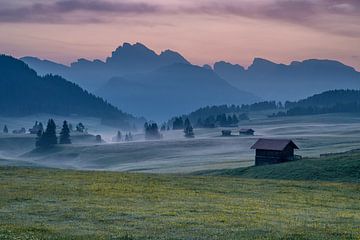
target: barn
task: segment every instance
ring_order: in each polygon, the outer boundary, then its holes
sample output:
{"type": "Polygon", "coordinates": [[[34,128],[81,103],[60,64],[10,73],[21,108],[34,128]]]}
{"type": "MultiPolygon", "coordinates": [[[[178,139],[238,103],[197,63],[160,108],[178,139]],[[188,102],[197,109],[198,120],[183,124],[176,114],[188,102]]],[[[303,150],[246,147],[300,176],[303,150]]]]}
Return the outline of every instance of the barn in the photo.
{"type": "Polygon", "coordinates": [[[255,131],[252,129],[240,129],[239,132],[240,135],[254,135],[255,131]]]}
{"type": "Polygon", "coordinates": [[[230,130],[222,130],[222,136],[231,136],[232,131],[230,130]]]}
{"type": "Polygon", "coordinates": [[[268,164],[282,163],[283,162],[291,161],[295,159],[301,158],[300,156],[294,155],[294,150],[299,148],[293,141],[289,139],[260,139],[250,148],[256,150],[255,164],[256,166],[268,164]]]}

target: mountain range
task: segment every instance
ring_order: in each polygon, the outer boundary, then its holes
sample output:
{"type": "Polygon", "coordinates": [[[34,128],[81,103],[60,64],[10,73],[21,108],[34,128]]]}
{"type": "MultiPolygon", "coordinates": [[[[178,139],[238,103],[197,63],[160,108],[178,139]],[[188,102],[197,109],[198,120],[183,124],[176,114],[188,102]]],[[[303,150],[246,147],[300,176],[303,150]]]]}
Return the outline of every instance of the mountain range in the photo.
{"type": "Polygon", "coordinates": [[[40,74],[58,74],[102,97],[123,110],[129,112],[155,120],[164,120],[176,114],[187,112],[205,105],[214,104],[249,103],[254,102],[260,99],[254,95],[238,89],[219,77],[213,70],[193,65],[178,53],[170,50],[165,51],[159,54],[139,43],[133,44],[125,43],[119,47],[104,61],[99,60],[89,61],[85,59],[80,59],[69,66],[61,65],[57,63],[30,57],[20,58],[40,74]]]}
{"type": "Polygon", "coordinates": [[[36,72],[23,62],[10,56],[0,55],[0,115],[6,116],[16,117],[42,113],[46,113],[64,116],[76,115],[100,118],[105,124],[109,124],[126,129],[131,128],[134,124],[143,122],[144,121],[122,111],[100,98],[84,90],[74,83],[70,82],[59,76],[47,75],[43,76],[39,76],[36,72]]]}
{"type": "Polygon", "coordinates": [[[360,89],[360,73],[353,68],[336,61],[311,59],[300,62],[295,61],[288,65],[275,63],[265,59],[255,58],[253,62],[247,69],[240,65],[221,61],[212,65],[197,66],[192,64],[179,53],[169,50],[164,51],[158,54],[140,43],[133,44],[125,43],[103,61],[97,59],[92,61],[85,59],[80,59],[68,66],[46,60],[41,60],[34,57],[20,58],[42,75],[50,73],[60,75],[94,93],[104,98],[116,106],[128,112],[148,117],[155,120],[166,119],[173,115],[184,113],[206,105],[217,104],[246,104],[261,100],[275,100],[279,101],[296,100],[321,92],[334,89],[360,89]]]}
{"type": "Polygon", "coordinates": [[[325,60],[311,59],[300,62],[295,61],[288,65],[275,63],[265,59],[255,58],[252,64],[247,69],[237,64],[233,64],[222,61],[214,63],[213,70],[221,77],[226,80],[232,85],[238,88],[255,94],[266,100],[276,100],[281,101],[294,100],[298,100],[314,94],[329,90],[340,89],[360,89],[360,73],[353,68],[345,65],[337,61],[331,60],[325,60]]]}

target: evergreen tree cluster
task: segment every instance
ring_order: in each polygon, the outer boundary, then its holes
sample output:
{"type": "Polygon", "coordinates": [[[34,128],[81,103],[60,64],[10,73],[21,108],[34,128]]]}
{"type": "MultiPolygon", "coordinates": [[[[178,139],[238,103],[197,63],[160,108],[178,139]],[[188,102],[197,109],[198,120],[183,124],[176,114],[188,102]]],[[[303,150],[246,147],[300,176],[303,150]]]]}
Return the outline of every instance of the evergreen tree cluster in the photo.
{"type": "Polygon", "coordinates": [[[238,105],[227,105],[211,106],[207,106],[190,113],[187,117],[191,120],[196,120],[200,118],[202,119],[206,119],[208,117],[215,116],[215,117],[222,114],[240,114],[255,111],[271,110],[278,109],[283,109],[283,106],[281,102],[277,103],[274,101],[262,101],[264,102],[260,102],[252,104],[244,104],[240,106],[238,105]]]}
{"type": "Polygon", "coordinates": [[[182,129],[184,128],[184,124],[183,119],[182,117],[175,117],[173,121],[173,130],[177,130],[182,129]]]}
{"type": "MultiPolygon", "coordinates": [[[[37,134],[36,145],[37,148],[45,148],[43,149],[49,148],[57,144],[58,144],[58,138],[56,134],[56,125],[54,120],[53,119],[49,119],[45,131],[38,130],[37,134]]],[[[68,126],[67,121],[64,121],[63,124],[62,128],[60,132],[59,140],[59,144],[71,144],[70,134],[70,130],[68,126]]]]}
{"type": "Polygon", "coordinates": [[[173,129],[175,130],[184,128],[184,123],[183,119],[187,118],[191,121],[196,123],[195,126],[199,128],[212,128],[220,126],[223,127],[227,127],[236,126],[240,121],[249,119],[247,115],[247,112],[279,109],[285,108],[281,102],[269,101],[262,101],[264,102],[253,103],[255,104],[231,105],[207,106],[199,109],[187,115],[172,118],[168,123],[172,123],[173,129]]]}
{"type": "Polygon", "coordinates": [[[33,127],[29,129],[30,134],[37,134],[40,130],[42,133],[44,129],[43,128],[43,124],[40,122],[36,121],[33,127]]]}
{"type": "Polygon", "coordinates": [[[155,123],[150,123],[146,122],[144,125],[145,135],[145,139],[149,140],[160,139],[162,138],[162,136],[159,131],[158,125],[155,123]]]}
{"type": "Polygon", "coordinates": [[[211,116],[204,119],[200,118],[197,120],[196,127],[201,128],[206,128],[225,127],[236,127],[240,121],[241,120],[247,120],[249,119],[247,115],[248,114],[243,113],[238,115],[234,114],[230,114],[228,115],[224,114],[220,114],[215,117],[216,116],[211,116]]]}

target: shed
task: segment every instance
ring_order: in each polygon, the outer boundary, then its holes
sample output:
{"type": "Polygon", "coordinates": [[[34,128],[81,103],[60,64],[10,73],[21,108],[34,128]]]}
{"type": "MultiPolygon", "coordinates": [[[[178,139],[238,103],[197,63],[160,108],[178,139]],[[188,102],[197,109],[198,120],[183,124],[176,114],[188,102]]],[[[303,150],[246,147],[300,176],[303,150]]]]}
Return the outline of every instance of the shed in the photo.
{"type": "Polygon", "coordinates": [[[255,131],[253,129],[249,129],[243,128],[244,129],[240,129],[239,132],[240,135],[254,135],[255,131]]]}
{"type": "Polygon", "coordinates": [[[295,160],[293,159],[302,157],[294,155],[294,149],[299,149],[297,145],[293,141],[289,139],[260,139],[250,148],[256,150],[255,164],[256,166],[268,164],[272,164],[285,162],[295,160]]]}
{"type": "Polygon", "coordinates": [[[231,130],[222,130],[222,136],[231,136],[231,130]]]}

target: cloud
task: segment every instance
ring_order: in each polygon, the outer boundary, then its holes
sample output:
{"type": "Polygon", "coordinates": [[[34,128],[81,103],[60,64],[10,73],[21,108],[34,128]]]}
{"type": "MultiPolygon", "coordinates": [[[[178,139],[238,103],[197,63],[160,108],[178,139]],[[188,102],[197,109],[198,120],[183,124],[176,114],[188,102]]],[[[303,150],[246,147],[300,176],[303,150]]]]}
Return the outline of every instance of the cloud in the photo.
{"type": "Polygon", "coordinates": [[[203,1],[194,6],[190,7],[188,11],[193,14],[203,14],[219,16],[236,16],[254,19],[260,19],[295,24],[322,31],[351,36],[360,37],[360,0],[269,0],[249,1],[245,0],[241,1],[230,0],[228,1],[203,1]]]}
{"type": "Polygon", "coordinates": [[[360,0],[259,0],[255,1],[251,0],[228,0],[224,1],[210,0],[199,0],[195,2],[182,1],[180,2],[154,0],[149,3],[139,2],[135,0],[122,1],[98,0],[59,0],[51,2],[34,3],[26,5],[7,5],[3,2],[0,12],[0,22],[9,22],[66,23],[70,24],[89,23],[99,23],[117,21],[124,16],[139,23],[144,15],[152,15],[156,16],[167,15],[194,15],[229,16],[233,16],[282,22],[300,25],[322,31],[351,36],[360,36],[360,14],[360,0]]]}
{"type": "Polygon", "coordinates": [[[160,7],[159,5],[136,2],[113,2],[107,1],[85,0],[61,0],[51,3],[34,3],[26,6],[10,7],[3,6],[0,10],[0,22],[27,22],[50,23],[73,23],[86,22],[93,23],[102,22],[108,17],[100,14],[114,14],[118,15],[145,14],[155,13],[159,11],[160,7]]]}

